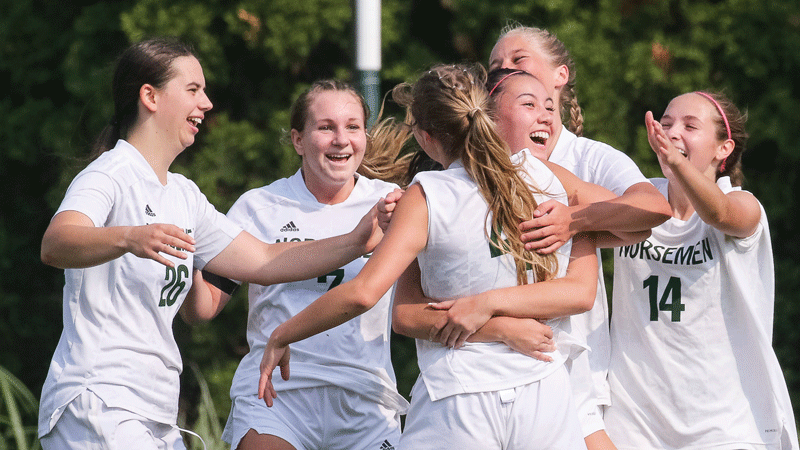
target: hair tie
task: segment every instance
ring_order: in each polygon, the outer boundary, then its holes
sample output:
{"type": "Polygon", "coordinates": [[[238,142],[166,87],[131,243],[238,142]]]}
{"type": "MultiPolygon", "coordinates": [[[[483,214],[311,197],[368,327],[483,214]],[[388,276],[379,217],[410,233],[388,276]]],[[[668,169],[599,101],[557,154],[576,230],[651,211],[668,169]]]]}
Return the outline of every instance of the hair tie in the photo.
{"type": "Polygon", "coordinates": [[[705,97],[711,101],[716,107],[718,111],[722,117],[726,128],[727,134],[727,138],[732,140],[732,136],[730,127],[729,122],[720,104],[710,95],[704,92],[700,91],[695,91],[695,93],[705,97]]]}
{"type": "Polygon", "coordinates": [[[474,118],[475,114],[482,108],[475,106],[477,107],[474,107],[468,111],[467,115],[470,119],[474,118]]]}
{"type": "Polygon", "coordinates": [[[520,70],[519,70],[510,73],[502,77],[492,88],[489,92],[489,96],[491,97],[493,93],[496,89],[504,80],[513,75],[519,74],[525,72],[520,70]]]}

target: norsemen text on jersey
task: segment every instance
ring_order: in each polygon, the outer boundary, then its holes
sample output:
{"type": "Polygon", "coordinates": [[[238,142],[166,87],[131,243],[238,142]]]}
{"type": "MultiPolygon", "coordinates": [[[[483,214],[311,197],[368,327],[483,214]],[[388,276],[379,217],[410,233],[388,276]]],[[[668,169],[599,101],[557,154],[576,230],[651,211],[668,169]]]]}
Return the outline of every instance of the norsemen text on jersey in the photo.
{"type": "Polygon", "coordinates": [[[698,265],[714,259],[710,242],[707,237],[697,243],[689,246],[671,247],[660,245],[655,245],[649,240],[636,244],[628,246],[620,247],[618,255],[622,257],[645,259],[658,261],[666,264],[685,265],[698,265]]]}

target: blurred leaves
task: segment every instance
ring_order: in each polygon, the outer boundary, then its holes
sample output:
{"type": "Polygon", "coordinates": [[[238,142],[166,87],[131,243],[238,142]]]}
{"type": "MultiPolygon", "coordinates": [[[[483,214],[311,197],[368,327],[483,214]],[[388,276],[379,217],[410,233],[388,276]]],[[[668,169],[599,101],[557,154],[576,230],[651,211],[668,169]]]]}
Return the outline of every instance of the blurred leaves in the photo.
{"type": "MultiPolygon", "coordinates": [[[[60,329],[62,272],[42,265],[38,259],[41,236],[71,179],[83,165],[93,139],[111,117],[110,72],[119,51],[145,36],[172,35],[192,43],[200,56],[214,108],[203,123],[197,142],[179,157],[172,169],[190,176],[219,209],[225,212],[241,193],[297,171],[299,159],[291,146],[283,142],[291,102],[308,83],[324,77],[354,78],[353,14],[350,0],[254,0],[190,2],[160,0],[63,2],[52,0],[18,0],[0,3],[0,83],[8,88],[0,98],[5,117],[0,123],[0,266],[0,361],[38,396],[60,329]]],[[[800,363],[798,349],[800,242],[795,216],[800,134],[800,5],[796,1],[716,0],[547,0],[539,2],[520,0],[452,0],[426,1],[382,0],[383,92],[439,62],[486,61],[500,29],[510,21],[547,28],[567,44],[577,64],[577,93],[586,118],[584,135],[610,144],[630,154],[648,177],[661,175],[644,134],[643,116],[650,109],[659,117],[671,98],[685,91],[700,89],[723,90],[749,113],[750,148],[744,159],[746,186],[762,201],[770,219],[776,262],[775,345],[798,411],[800,404],[800,363]]],[[[228,391],[235,367],[247,347],[244,336],[247,305],[243,289],[209,325],[190,328],[178,321],[174,329],[188,367],[195,363],[203,375],[184,377],[183,406],[196,409],[188,418],[217,416],[224,421],[229,406],[228,391]],[[216,408],[196,411],[211,399],[216,408]]],[[[416,375],[411,340],[398,339],[393,348],[401,392],[407,395],[416,375]]]]}

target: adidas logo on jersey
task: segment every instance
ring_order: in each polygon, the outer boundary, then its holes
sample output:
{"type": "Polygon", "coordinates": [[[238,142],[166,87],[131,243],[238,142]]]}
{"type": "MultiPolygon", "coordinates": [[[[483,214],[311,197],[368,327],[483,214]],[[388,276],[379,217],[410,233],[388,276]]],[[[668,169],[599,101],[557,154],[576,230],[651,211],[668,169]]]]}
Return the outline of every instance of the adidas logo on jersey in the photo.
{"type": "Polygon", "coordinates": [[[288,223],[280,229],[280,232],[295,232],[299,231],[299,230],[293,222],[294,221],[291,221],[288,223]]]}
{"type": "Polygon", "coordinates": [[[381,445],[379,450],[395,450],[395,447],[391,444],[390,444],[388,440],[385,440],[381,445]]]}
{"type": "Polygon", "coordinates": [[[145,208],[145,214],[151,217],[155,217],[156,215],[152,210],[148,204],[145,208]]]}

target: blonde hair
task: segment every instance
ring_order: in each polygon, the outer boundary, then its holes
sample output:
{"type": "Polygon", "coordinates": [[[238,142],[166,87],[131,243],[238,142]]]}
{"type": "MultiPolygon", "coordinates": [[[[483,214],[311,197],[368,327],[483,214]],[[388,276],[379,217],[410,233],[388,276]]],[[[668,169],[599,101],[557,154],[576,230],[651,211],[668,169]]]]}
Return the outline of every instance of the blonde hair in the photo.
{"type": "Polygon", "coordinates": [[[404,83],[397,86],[392,91],[393,99],[407,110],[407,118],[438,141],[449,156],[462,162],[467,172],[478,185],[478,190],[490,208],[492,237],[485,230],[490,244],[502,253],[510,253],[515,259],[518,284],[528,284],[528,269],[532,269],[537,281],[551,279],[557,270],[558,264],[554,255],[541,255],[526,250],[520,236],[519,223],[532,217],[533,212],[538,206],[532,191],[542,192],[524,180],[519,171],[520,167],[511,162],[509,149],[496,130],[488,94],[484,87],[487,71],[480,65],[440,65],[423,74],[414,85],[404,83]],[[504,235],[508,238],[504,241],[493,237],[504,235]]]}
{"type": "MultiPolygon", "coordinates": [[[[356,172],[368,178],[379,179],[400,184],[404,180],[408,157],[397,159],[403,148],[403,143],[407,141],[411,134],[410,127],[393,126],[394,122],[393,118],[386,119],[373,126],[370,130],[366,130],[366,119],[370,114],[369,108],[363,96],[354,86],[344,81],[333,79],[322,79],[314,82],[310,87],[300,94],[291,106],[290,115],[290,128],[300,132],[304,131],[308,117],[310,108],[317,94],[324,92],[347,92],[357,99],[363,113],[365,131],[367,138],[367,145],[363,159],[356,172]]],[[[284,141],[291,143],[290,132],[285,132],[284,141]]],[[[379,116],[384,112],[382,107],[379,116]]]]}
{"type": "Polygon", "coordinates": [[[497,42],[508,36],[522,36],[541,53],[551,63],[552,67],[567,66],[569,73],[568,80],[560,91],[560,111],[562,120],[566,123],[569,130],[578,136],[582,136],[584,119],[581,108],[578,102],[575,90],[576,84],[576,74],[575,63],[563,42],[550,32],[540,28],[524,26],[518,23],[511,23],[502,29],[497,42]]]}

